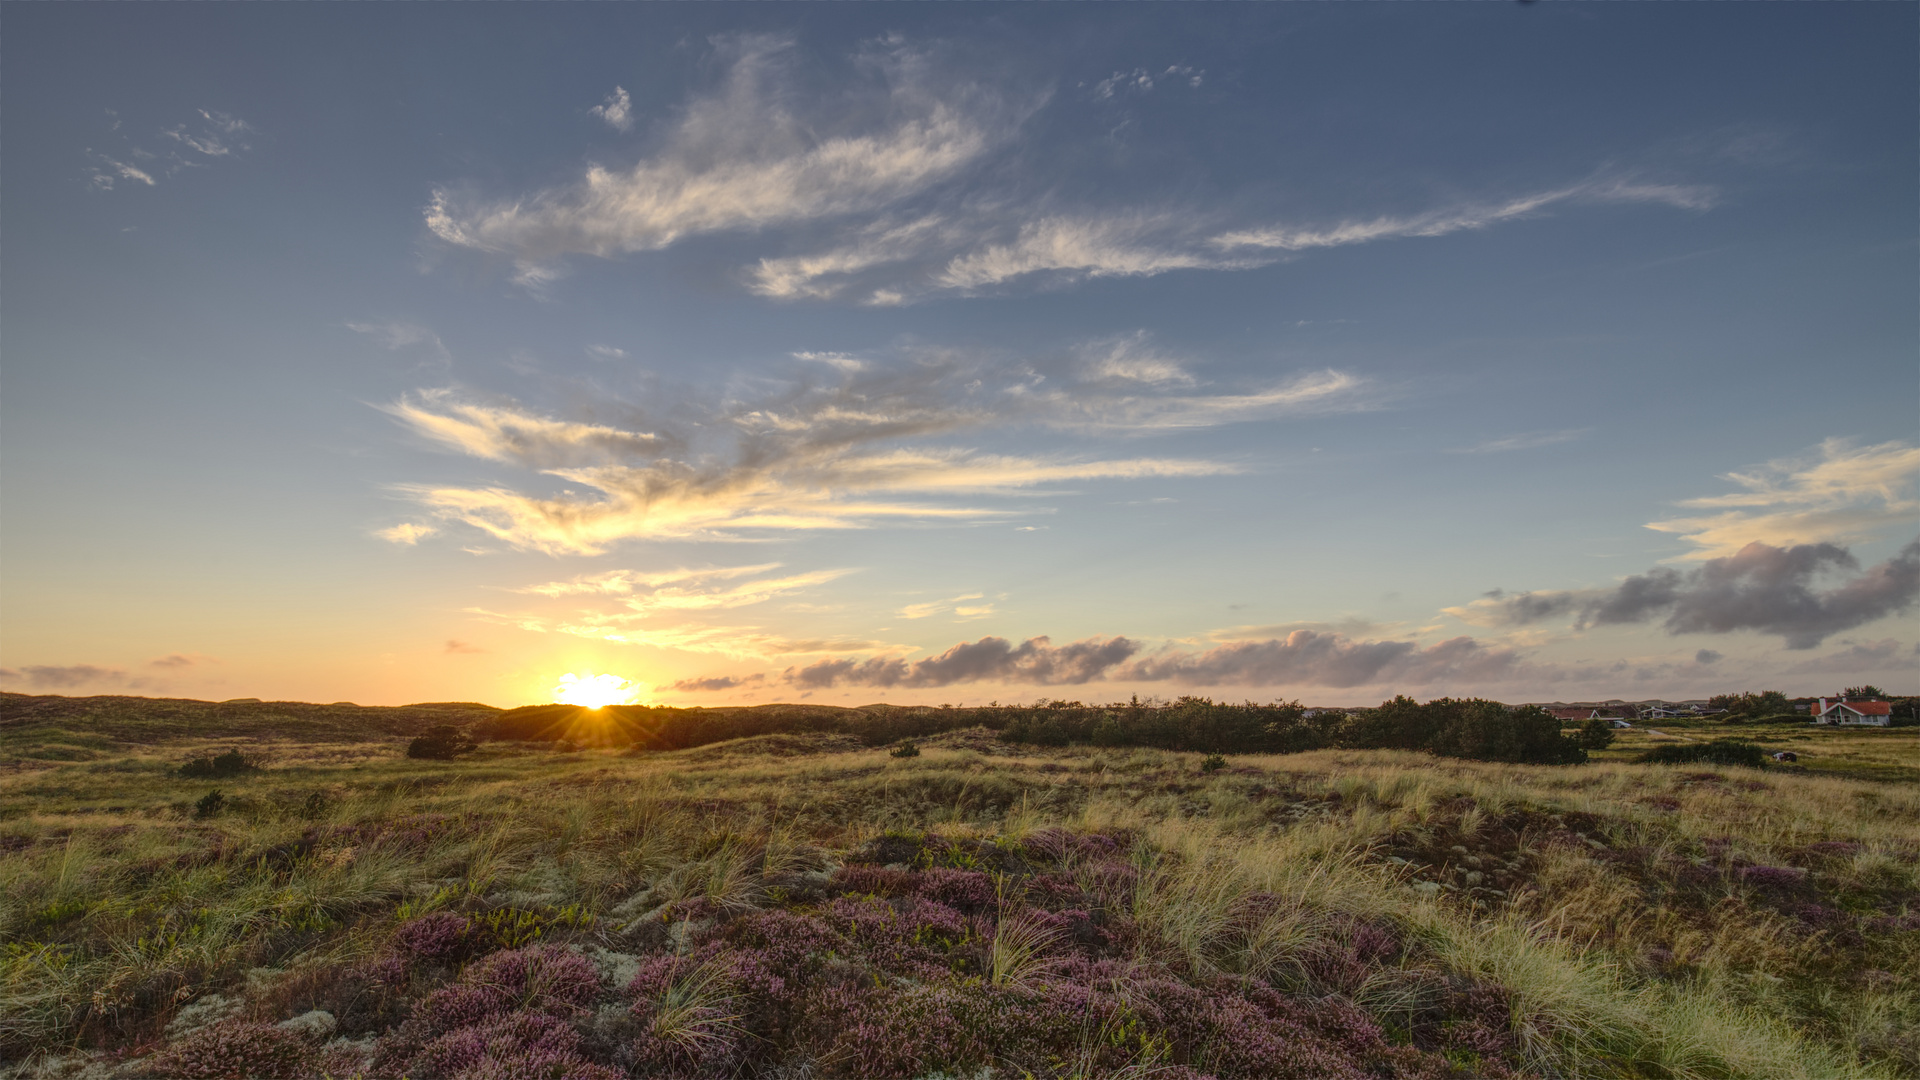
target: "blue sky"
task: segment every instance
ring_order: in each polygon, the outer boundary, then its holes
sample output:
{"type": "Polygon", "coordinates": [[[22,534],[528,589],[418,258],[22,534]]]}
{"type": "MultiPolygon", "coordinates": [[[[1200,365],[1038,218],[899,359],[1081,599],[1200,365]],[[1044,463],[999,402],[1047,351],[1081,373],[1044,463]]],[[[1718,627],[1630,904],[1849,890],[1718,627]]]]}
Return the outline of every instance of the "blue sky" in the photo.
{"type": "Polygon", "coordinates": [[[548,701],[561,675],[613,674],[663,701],[965,702],[1190,694],[1364,704],[1396,692],[1534,700],[1697,695],[1756,687],[1817,694],[1864,681],[1918,691],[1917,311],[1914,5],[1539,5],[1184,7],[373,6],[10,6],[3,62],[0,686],[14,690],[363,701],[548,701]]]}

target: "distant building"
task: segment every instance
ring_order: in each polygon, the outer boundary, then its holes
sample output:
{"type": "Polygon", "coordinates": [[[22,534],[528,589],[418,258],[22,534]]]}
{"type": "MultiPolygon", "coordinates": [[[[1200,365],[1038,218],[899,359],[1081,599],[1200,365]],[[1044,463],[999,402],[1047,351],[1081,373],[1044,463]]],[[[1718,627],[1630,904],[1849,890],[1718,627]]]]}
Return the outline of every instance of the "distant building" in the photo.
{"type": "Polygon", "coordinates": [[[1892,707],[1890,703],[1883,701],[1849,701],[1843,698],[1830,704],[1826,698],[1820,698],[1818,710],[1814,712],[1812,723],[1821,725],[1886,726],[1890,723],[1892,707]]]}
{"type": "Polygon", "coordinates": [[[1596,718],[1608,718],[1608,710],[1587,706],[1577,707],[1551,708],[1547,710],[1554,717],[1563,721],[1584,721],[1596,718]]]}

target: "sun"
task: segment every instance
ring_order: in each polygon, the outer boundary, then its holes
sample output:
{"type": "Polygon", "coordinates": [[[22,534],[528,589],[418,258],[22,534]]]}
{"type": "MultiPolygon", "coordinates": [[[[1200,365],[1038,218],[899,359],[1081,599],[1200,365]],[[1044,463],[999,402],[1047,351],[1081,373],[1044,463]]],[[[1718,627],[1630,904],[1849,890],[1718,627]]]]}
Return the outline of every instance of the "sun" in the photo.
{"type": "Polygon", "coordinates": [[[569,673],[561,676],[553,692],[555,701],[597,709],[609,705],[631,705],[646,693],[648,687],[643,683],[632,682],[615,675],[585,672],[580,674],[569,673]]]}

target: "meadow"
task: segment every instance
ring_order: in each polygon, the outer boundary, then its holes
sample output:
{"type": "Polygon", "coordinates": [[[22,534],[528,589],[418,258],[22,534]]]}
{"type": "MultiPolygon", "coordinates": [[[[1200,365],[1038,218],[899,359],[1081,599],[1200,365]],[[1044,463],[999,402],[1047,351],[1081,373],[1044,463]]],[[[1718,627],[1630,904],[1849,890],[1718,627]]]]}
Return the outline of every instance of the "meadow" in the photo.
{"type": "MultiPolygon", "coordinates": [[[[1691,722],[1631,731],[1581,765],[1512,765],[1385,749],[1225,755],[1141,747],[1009,743],[962,710],[881,710],[681,749],[651,750],[591,737],[612,713],[569,712],[567,740],[493,740],[451,762],[407,758],[407,743],[435,725],[498,730],[500,713],[465,703],[396,708],[3,696],[0,709],[0,1071],[16,1077],[1107,1077],[1920,1077],[1920,729],[1833,731],[1691,722]],[[1665,766],[1632,761],[1648,745],[1729,734],[1800,753],[1794,767],[1665,766]],[[233,750],[257,766],[226,777],[183,778],[181,765],[233,750]]],[[[710,723],[759,723],[711,709],[710,723]]]]}

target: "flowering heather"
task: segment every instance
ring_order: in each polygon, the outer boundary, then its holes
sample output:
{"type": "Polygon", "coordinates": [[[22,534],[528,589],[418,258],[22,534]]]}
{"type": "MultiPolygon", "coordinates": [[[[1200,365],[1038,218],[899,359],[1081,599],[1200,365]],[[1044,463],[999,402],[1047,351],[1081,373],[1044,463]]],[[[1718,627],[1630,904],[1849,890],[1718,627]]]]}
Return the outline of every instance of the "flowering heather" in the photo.
{"type": "MultiPolygon", "coordinates": [[[[570,1016],[593,1002],[601,990],[597,971],[586,958],[560,947],[535,946],[491,954],[468,967],[457,984],[436,990],[419,1003],[399,1030],[382,1042],[375,1059],[375,1072],[398,1072],[445,1037],[470,1029],[489,1031],[498,1018],[508,1015],[570,1016]]],[[[475,1036],[468,1035],[450,1045],[468,1045],[475,1036]]],[[[512,1031],[528,1032],[531,1020],[512,1031]]]]}
{"type": "Polygon", "coordinates": [[[303,1075],[311,1064],[315,1051],[299,1033],[255,1021],[231,1020],[200,1028],[146,1061],[145,1070],[157,1077],[185,1080],[241,1080],[248,1077],[289,1077],[303,1075]]]}
{"type": "Polygon", "coordinates": [[[441,1034],[404,1057],[385,1055],[375,1061],[375,1075],[389,1074],[449,1080],[515,1080],[538,1077],[547,1080],[620,1080],[621,1072],[588,1060],[581,1052],[581,1036],[570,1024],[551,1015],[521,1011],[497,1016],[441,1034]]]}
{"type": "Polygon", "coordinates": [[[469,920],[454,913],[440,912],[419,917],[402,924],[390,942],[390,949],[413,961],[435,961],[442,962],[454,959],[466,949],[469,920]]]}
{"type": "Polygon", "coordinates": [[[1742,868],[1739,872],[1740,879],[1747,884],[1764,889],[1796,889],[1802,885],[1806,877],[1806,871],[1791,867],[1749,866],[1742,868]]]}

